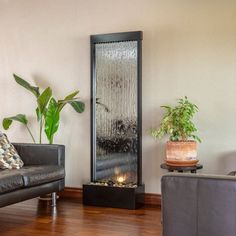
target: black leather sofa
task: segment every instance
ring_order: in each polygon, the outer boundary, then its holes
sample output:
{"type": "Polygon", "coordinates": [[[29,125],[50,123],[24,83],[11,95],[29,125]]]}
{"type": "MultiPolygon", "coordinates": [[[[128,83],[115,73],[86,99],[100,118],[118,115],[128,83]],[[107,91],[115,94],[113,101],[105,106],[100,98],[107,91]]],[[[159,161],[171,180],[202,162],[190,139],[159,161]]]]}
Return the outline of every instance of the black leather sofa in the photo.
{"type": "Polygon", "coordinates": [[[207,175],[185,174],[168,174],[162,177],[162,198],[163,230],[163,236],[236,236],[236,176],[215,176],[207,175]]]}
{"type": "Polygon", "coordinates": [[[64,187],[65,169],[65,148],[63,145],[31,144],[13,143],[24,163],[23,168],[16,170],[0,170],[0,207],[15,203],[40,196],[46,194],[52,193],[52,205],[56,206],[56,192],[62,191],[64,187]]]}

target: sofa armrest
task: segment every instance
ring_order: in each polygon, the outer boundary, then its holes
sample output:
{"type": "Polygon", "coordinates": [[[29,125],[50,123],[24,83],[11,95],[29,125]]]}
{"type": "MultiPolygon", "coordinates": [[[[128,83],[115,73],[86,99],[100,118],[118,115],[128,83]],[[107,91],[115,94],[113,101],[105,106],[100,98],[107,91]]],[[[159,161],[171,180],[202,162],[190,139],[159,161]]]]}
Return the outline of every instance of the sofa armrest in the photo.
{"type": "Polygon", "coordinates": [[[39,144],[19,143],[13,143],[13,144],[23,161],[25,165],[54,165],[65,166],[65,146],[63,145],[59,145],[39,144]]]}

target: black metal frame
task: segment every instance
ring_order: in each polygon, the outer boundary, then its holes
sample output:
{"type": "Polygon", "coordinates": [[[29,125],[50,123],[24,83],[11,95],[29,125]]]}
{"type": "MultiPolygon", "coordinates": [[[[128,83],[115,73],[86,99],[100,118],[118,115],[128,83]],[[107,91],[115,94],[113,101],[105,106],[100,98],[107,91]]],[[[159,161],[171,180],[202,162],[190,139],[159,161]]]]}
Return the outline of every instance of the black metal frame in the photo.
{"type": "Polygon", "coordinates": [[[100,43],[112,42],[133,41],[137,41],[138,48],[137,49],[138,54],[137,63],[137,78],[138,82],[137,91],[137,108],[138,140],[138,150],[137,154],[138,160],[137,166],[138,164],[137,173],[138,181],[137,185],[142,185],[142,42],[143,36],[142,31],[134,31],[132,32],[127,32],[107,34],[97,35],[91,35],[90,38],[91,62],[91,182],[95,182],[96,162],[96,138],[95,134],[96,134],[95,118],[96,96],[95,98],[96,92],[96,69],[95,56],[96,58],[95,51],[95,44],[100,43]]]}

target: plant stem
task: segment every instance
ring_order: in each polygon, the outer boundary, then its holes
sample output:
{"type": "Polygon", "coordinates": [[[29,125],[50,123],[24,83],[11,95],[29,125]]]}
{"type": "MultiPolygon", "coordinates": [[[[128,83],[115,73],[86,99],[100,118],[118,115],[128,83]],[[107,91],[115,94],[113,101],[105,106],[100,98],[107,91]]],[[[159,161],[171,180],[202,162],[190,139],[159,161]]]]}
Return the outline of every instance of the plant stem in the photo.
{"type": "Polygon", "coordinates": [[[53,144],[53,134],[50,139],[49,144],[53,144]]]}
{"type": "Polygon", "coordinates": [[[26,126],[26,127],[34,143],[36,143],[35,138],[34,138],[32,133],[27,125],[26,126]]]}
{"type": "Polygon", "coordinates": [[[39,142],[41,145],[42,141],[42,134],[43,120],[41,116],[40,123],[40,133],[39,142]]]}

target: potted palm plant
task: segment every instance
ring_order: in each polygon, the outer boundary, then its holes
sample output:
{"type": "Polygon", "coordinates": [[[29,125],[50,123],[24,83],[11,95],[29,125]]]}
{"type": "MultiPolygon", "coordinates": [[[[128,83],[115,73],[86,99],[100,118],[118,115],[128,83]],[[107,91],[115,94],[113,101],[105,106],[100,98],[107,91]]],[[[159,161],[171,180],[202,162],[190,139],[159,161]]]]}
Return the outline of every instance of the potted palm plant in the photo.
{"type": "Polygon", "coordinates": [[[186,96],[183,98],[178,99],[178,103],[175,107],[167,106],[160,106],[165,109],[165,112],[158,129],[151,129],[150,132],[151,136],[155,138],[161,138],[166,135],[169,135],[169,140],[166,144],[166,164],[173,166],[193,166],[198,162],[197,157],[197,142],[201,142],[200,138],[196,135],[197,129],[195,125],[192,120],[196,112],[198,112],[198,106],[189,101],[186,96]]]}
{"type": "MultiPolygon", "coordinates": [[[[82,113],[85,109],[85,105],[77,96],[79,92],[78,89],[64,98],[59,100],[55,99],[52,93],[52,89],[49,87],[45,89],[45,90],[41,92],[39,87],[33,86],[23,79],[14,73],[13,76],[17,84],[18,84],[33,94],[36,99],[36,104],[37,106],[35,110],[37,121],[39,125],[39,143],[42,144],[42,136],[43,128],[45,133],[48,140],[49,144],[53,144],[55,134],[58,130],[60,121],[60,114],[63,108],[68,104],[78,113],[82,113]]],[[[28,124],[28,120],[25,114],[17,114],[17,115],[4,118],[2,122],[3,127],[5,130],[9,129],[13,121],[19,122],[25,126],[31,137],[33,142],[36,143],[36,140],[28,124]]]]}

